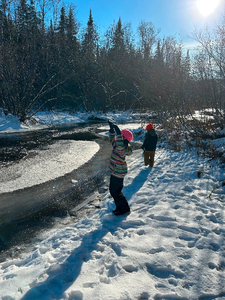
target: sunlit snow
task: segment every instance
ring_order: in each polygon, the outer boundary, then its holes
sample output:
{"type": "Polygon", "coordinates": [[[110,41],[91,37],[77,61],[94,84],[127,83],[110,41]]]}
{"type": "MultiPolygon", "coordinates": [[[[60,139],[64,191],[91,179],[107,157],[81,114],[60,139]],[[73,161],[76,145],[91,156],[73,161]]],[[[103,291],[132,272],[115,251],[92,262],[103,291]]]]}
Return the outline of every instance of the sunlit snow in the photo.
{"type": "Polygon", "coordinates": [[[216,165],[212,166],[205,160],[198,157],[193,152],[179,152],[164,150],[158,150],[156,154],[156,163],[153,169],[143,166],[142,150],[136,150],[132,156],[128,158],[129,173],[125,179],[124,192],[131,207],[131,214],[127,216],[115,217],[111,211],[115,206],[108,192],[103,199],[100,209],[70,226],[66,226],[62,229],[55,229],[39,236],[39,241],[34,244],[29,254],[25,254],[20,258],[14,260],[10,259],[0,264],[0,287],[2,299],[25,300],[51,300],[59,299],[68,300],[77,299],[81,300],[158,299],[210,299],[219,295],[225,295],[225,274],[224,237],[225,233],[224,214],[224,188],[218,188],[210,199],[208,196],[217,182],[225,177],[225,173],[216,165]],[[199,179],[196,174],[196,170],[200,167],[204,167],[204,175],[199,179]]]}
{"type": "MultiPolygon", "coordinates": [[[[104,195],[100,204],[100,209],[89,210],[93,212],[74,223],[72,217],[68,216],[70,222],[65,227],[52,229],[41,234],[38,239],[30,248],[30,253],[22,253],[18,259],[10,259],[0,264],[0,300],[59,300],[127,300],[200,299],[225,299],[225,259],[224,248],[225,226],[224,199],[225,187],[221,184],[225,179],[225,170],[216,162],[196,155],[196,151],[174,151],[157,147],[154,169],[144,166],[142,150],[135,150],[133,154],[127,158],[128,168],[128,174],[125,178],[123,191],[126,196],[131,208],[131,215],[115,217],[111,212],[115,207],[113,200],[108,192],[104,195]],[[200,178],[196,175],[198,170],[202,171],[200,178]]],[[[69,142],[66,156],[62,160],[63,152],[57,157],[59,164],[64,163],[69,151],[75,144],[69,142]]]]}

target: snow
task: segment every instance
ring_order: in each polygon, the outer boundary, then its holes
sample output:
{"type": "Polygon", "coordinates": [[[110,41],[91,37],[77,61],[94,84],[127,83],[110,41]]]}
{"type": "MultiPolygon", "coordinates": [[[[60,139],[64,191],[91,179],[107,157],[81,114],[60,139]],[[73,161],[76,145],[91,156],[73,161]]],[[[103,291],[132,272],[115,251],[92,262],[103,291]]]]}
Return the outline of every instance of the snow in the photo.
{"type": "Polygon", "coordinates": [[[40,241],[33,245],[30,253],[24,255],[20,258],[0,263],[0,287],[2,300],[9,299],[84,299],[199,299],[207,299],[221,295],[225,295],[225,265],[224,242],[225,231],[224,216],[224,186],[214,192],[212,198],[208,197],[218,180],[225,177],[224,173],[217,165],[211,166],[207,162],[191,152],[176,152],[163,149],[156,152],[156,163],[153,169],[144,166],[142,151],[136,150],[127,160],[129,168],[129,173],[125,179],[124,192],[131,207],[131,214],[127,216],[114,217],[111,211],[114,207],[113,201],[108,192],[104,197],[100,209],[70,226],[64,228],[51,230],[39,237],[40,241]],[[204,173],[201,178],[197,178],[196,171],[200,167],[204,167],[204,173]]]}
{"type": "Polygon", "coordinates": [[[25,124],[20,122],[18,118],[12,115],[5,116],[0,109],[0,133],[7,133],[20,131],[39,130],[46,127],[50,125],[58,124],[71,123],[84,123],[88,116],[89,115],[80,113],[76,115],[60,112],[40,112],[36,114],[32,121],[27,121],[25,124]]]}
{"type": "MultiPolygon", "coordinates": [[[[90,215],[82,217],[79,221],[61,228],[54,228],[41,234],[36,242],[32,245],[29,253],[24,253],[16,259],[10,259],[0,264],[0,300],[33,300],[37,299],[46,300],[60,299],[65,300],[94,300],[183,299],[225,299],[225,248],[224,244],[225,230],[224,216],[225,187],[221,185],[225,177],[225,171],[215,161],[210,163],[207,159],[196,155],[196,151],[182,151],[178,152],[157,147],[154,169],[144,166],[142,150],[136,150],[127,160],[129,172],[125,178],[123,191],[126,196],[131,208],[131,215],[115,217],[112,212],[115,206],[108,192],[103,196],[100,209],[95,209],[90,215]],[[197,175],[198,170],[203,170],[200,179],[197,175]]],[[[68,148],[77,146],[69,143],[68,148]]],[[[62,157],[62,152],[58,158],[62,157]]]]}
{"type": "Polygon", "coordinates": [[[214,140],[211,142],[214,147],[216,147],[217,151],[222,152],[224,152],[225,148],[225,138],[222,138],[214,140]]]}
{"type": "Polygon", "coordinates": [[[18,118],[10,114],[6,117],[0,108],[0,133],[9,133],[21,131],[38,130],[45,128],[50,125],[63,124],[68,123],[66,124],[72,123],[81,124],[86,122],[90,122],[91,119],[95,120],[95,118],[99,118],[104,121],[108,118],[114,118],[115,121],[122,121],[120,120],[133,121],[139,119],[139,114],[135,113],[126,112],[120,113],[122,112],[106,113],[108,114],[100,113],[92,113],[92,114],[85,112],[86,113],[78,112],[69,114],[66,112],[50,111],[52,112],[38,112],[30,121],[26,121],[25,124],[20,122],[18,118]]]}

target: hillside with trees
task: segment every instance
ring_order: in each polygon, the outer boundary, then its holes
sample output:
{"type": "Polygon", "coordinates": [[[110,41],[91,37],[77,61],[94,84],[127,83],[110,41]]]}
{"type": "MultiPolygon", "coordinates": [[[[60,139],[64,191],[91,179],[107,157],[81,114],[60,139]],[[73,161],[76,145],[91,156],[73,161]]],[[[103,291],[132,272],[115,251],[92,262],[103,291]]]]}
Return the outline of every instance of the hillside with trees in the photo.
{"type": "Polygon", "coordinates": [[[175,116],[193,113],[193,109],[200,109],[211,108],[215,112],[217,123],[224,127],[225,85],[225,22],[212,29],[201,32],[194,32],[192,37],[200,45],[191,53],[174,37],[159,38],[160,30],[155,28],[151,22],[142,21],[137,28],[139,40],[135,39],[130,24],[124,24],[120,17],[117,22],[112,23],[104,34],[100,35],[91,11],[87,19],[87,23],[83,31],[76,17],[75,8],[72,4],[67,7],[63,6],[60,1],[40,0],[24,0],[14,1],[0,0],[0,106],[6,114],[10,113],[18,117],[22,122],[31,117],[40,109],[50,109],[54,108],[70,110],[101,111],[106,112],[110,110],[144,110],[149,109],[158,113],[171,114],[175,116]]]}

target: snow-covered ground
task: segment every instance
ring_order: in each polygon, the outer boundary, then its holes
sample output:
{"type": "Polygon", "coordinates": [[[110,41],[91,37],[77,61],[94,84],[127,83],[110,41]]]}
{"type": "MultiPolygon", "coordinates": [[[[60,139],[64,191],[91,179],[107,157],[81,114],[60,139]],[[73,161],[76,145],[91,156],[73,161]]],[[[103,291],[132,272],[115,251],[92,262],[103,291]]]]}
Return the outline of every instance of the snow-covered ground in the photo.
{"type": "Polygon", "coordinates": [[[20,122],[18,118],[12,115],[5,116],[1,110],[0,111],[0,133],[7,133],[19,131],[36,130],[47,127],[49,125],[59,124],[70,123],[82,123],[86,121],[88,117],[88,114],[84,114],[80,113],[75,115],[71,115],[67,113],[57,112],[47,112],[49,113],[41,112],[37,113],[33,119],[33,121],[28,121],[24,124],[20,122]]]}
{"type": "Polygon", "coordinates": [[[128,158],[129,173],[125,179],[124,191],[131,207],[131,215],[116,217],[110,212],[114,207],[113,201],[108,192],[104,197],[100,209],[71,226],[60,229],[51,230],[39,237],[40,241],[33,245],[30,254],[24,254],[21,258],[10,260],[0,264],[0,281],[1,299],[30,299],[66,299],[70,300],[109,299],[117,300],[133,299],[225,299],[225,257],[224,188],[220,184],[209,199],[211,192],[217,183],[225,179],[225,173],[217,165],[212,166],[191,152],[177,152],[165,150],[158,150],[156,154],[156,163],[153,169],[144,166],[142,152],[138,150],[128,158]],[[196,172],[201,167],[204,171],[202,177],[198,178],[196,172]]]}
{"type": "Polygon", "coordinates": [[[125,112],[109,113],[106,114],[102,113],[92,113],[94,114],[86,113],[82,113],[80,112],[72,114],[68,114],[67,112],[40,112],[35,115],[32,121],[27,121],[26,124],[22,124],[17,117],[11,115],[5,116],[0,108],[0,133],[7,133],[21,131],[38,130],[47,126],[56,124],[75,123],[79,124],[80,123],[90,122],[91,120],[95,121],[95,118],[99,118],[104,121],[108,118],[113,118],[117,121],[130,121],[139,119],[139,115],[136,113],[125,112]]]}
{"type": "Polygon", "coordinates": [[[123,191],[127,198],[131,207],[131,215],[115,217],[112,213],[114,206],[113,200],[107,192],[101,202],[101,209],[97,209],[88,216],[83,217],[76,223],[64,227],[50,230],[39,236],[38,240],[31,246],[30,253],[25,253],[16,259],[10,259],[0,264],[0,300],[54,300],[58,299],[67,300],[106,300],[197,299],[225,299],[225,215],[224,211],[225,195],[225,186],[221,185],[225,178],[225,171],[217,163],[197,156],[194,150],[190,151],[177,152],[159,147],[156,152],[155,166],[151,169],[144,166],[142,150],[136,150],[127,160],[129,172],[125,178],[123,191]],[[200,178],[196,175],[199,170],[202,172],[200,178]]]}

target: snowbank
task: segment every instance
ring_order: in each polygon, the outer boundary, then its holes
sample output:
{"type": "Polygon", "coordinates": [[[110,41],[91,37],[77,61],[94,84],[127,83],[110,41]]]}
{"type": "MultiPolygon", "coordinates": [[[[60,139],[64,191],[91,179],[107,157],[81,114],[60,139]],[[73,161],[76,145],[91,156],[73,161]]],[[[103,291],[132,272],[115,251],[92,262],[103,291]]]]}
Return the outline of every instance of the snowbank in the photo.
{"type": "Polygon", "coordinates": [[[179,152],[164,150],[157,150],[155,167],[151,170],[143,165],[142,151],[138,150],[128,158],[129,173],[125,179],[124,192],[131,207],[131,214],[127,216],[114,217],[111,211],[114,207],[113,201],[108,192],[104,197],[100,209],[76,223],[60,229],[54,229],[44,233],[32,247],[29,253],[23,254],[20,258],[0,263],[0,280],[1,300],[40,300],[76,300],[161,299],[222,299],[225,294],[225,271],[224,238],[225,234],[224,209],[224,187],[220,186],[208,197],[216,184],[225,178],[224,170],[220,169],[218,165],[210,165],[207,161],[197,156],[192,152],[179,152]],[[202,177],[198,178],[196,172],[201,167],[203,171],[202,177]]]}
{"type": "Polygon", "coordinates": [[[135,113],[128,112],[110,112],[106,114],[102,113],[85,113],[79,112],[72,114],[65,112],[40,112],[35,115],[31,121],[28,121],[24,124],[21,123],[18,118],[10,114],[6,117],[0,109],[0,133],[14,132],[18,131],[37,130],[44,128],[50,125],[75,123],[78,124],[99,120],[107,122],[108,118],[113,118],[117,121],[133,121],[139,119],[139,114],[135,113]]]}

